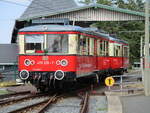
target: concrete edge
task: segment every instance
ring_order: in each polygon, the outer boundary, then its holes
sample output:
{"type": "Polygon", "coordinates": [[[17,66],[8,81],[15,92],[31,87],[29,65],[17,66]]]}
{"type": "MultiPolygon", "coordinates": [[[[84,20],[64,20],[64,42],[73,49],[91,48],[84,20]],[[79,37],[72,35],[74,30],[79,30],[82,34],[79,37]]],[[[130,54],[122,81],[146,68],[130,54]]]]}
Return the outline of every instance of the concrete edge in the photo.
{"type": "Polygon", "coordinates": [[[121,101],[119,96],[116,96],[106,95],[108,103],[108,113],[123,113],[122,107],[123,109],[121,101]]]}

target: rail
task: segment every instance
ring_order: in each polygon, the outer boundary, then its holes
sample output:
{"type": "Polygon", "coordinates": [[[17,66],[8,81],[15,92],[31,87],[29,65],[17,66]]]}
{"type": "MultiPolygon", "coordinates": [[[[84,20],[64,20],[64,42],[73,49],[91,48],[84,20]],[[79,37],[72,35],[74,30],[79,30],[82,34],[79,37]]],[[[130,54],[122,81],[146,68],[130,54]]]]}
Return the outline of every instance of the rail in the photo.
{"type": "Polygon", "coordinates": [[[23,95],[28,94],[30,94],[30,91],[23,91],[25,92],[20,92],[12,93],[8,94],[0,95],[0,102],[2,98],[4,101],[5,98],[9,98],[13,96],[23,95]]]}
{"type": "Polygon", "coordinates": [[[89,94],[86,92],[85,96],[83,100],[83,103],[80,110],[80,113],[87,113],[88,109],[88,104],[89,98],[89,94]]]}
{"type": "Polygon", "coordinates": [[[44,111],[48,108],[50,104],[56,101],[58,97],[57,97],[56,93],[54,96],[50,98],[46,104],[40,109],[38,113],[44,113],[44,111]]]}
{"type": "Polygon", "coordinates": [[[46,110],[46,106],[47,108],[49,104],[53,102],[53,101],[56,96],[55,94],[54,96],[40,102],[38,102],[34,104],[30,105],[17,109],[10,112],[8,113],[16,113],[25,112],[23,111],[27,112],[29,109],[29,111],[35,107],[39,106],[40,109],[41,105],[43,106],[38,112],[38,113],[42,113],[46,110]]]}
{"type": "Polygon", "coordinates": [[[19,98],[15,99],[17,98],[13,99],[12,99],[0,102],[0,105],[1,107],[6,105],[9,104],[7,105],[14,103],[28,99],[40,97],[38,96],[44,96],[46,94],[38,94],[36,95],[31,95],[24,97],[19,98]]]}

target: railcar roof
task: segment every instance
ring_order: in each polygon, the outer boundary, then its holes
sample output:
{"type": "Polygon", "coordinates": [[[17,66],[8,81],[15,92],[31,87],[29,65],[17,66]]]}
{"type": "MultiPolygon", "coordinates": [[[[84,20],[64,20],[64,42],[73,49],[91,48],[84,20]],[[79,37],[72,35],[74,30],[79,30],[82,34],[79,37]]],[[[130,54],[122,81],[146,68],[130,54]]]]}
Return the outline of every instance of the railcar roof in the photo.
{"type": "Polygon", "coordinates": [[[128,44],[128,42],[120,39],[118,38],[114,38],[116,37],[109,36],[109,39],[114,41],[119,42],[126,44],[128,44]]]}
{"type": "Polygon", "coordinates": [[[40,32],[45,31],[83,31],[84,29],[82,27],[69,25],[35,25],[33,26],[25,27],[25,28],[18,30],[21,32],[28,32],[26,31],[31,32],[38,31],[38,32],[42,31],[40,32]]]}
{"type": "Polygon", "coordinates": [[[42,32],[46,31],[51,32],[59,31],[57,32],[61,31],[59,32],[64,31],[77,31],[86,33],[94,35],[97,35],[105,38],[111,40],[124,43],[128,44],[127,43],[127,42],[113,37],[108,34],[99,32],[97,29],[88,28],[84,28],[79,26],[65,25],[35,25],[27,27],[26,27],[19,30],[19,32],[42,32]]]}

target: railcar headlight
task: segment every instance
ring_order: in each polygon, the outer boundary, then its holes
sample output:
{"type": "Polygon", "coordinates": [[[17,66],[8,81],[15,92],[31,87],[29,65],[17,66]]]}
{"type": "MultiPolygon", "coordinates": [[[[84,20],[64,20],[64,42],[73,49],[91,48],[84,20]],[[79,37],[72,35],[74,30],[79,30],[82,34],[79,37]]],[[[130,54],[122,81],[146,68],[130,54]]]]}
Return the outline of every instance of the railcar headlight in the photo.
{"type": "Polygon", "coordinates": [[[54,75],[55,79],[60,80],[62,80],[64,77],[64,72],[60,70],[57,70],[54,75]]]}
{"type": "Polygon", "coordinates": [[[22,80],[24,80],[28,79],[29,75],[29,72],[26,70],[22,70],[19,75],[22,80]]]}
{"type": "Polygon", "coordinates": [[[62,60],[61,61],[61,66],[67,66],[68,64],[68,60],[64,59],[62,60]]]}
{"type": "Polygon", "coordinates": [[[29,59],[25,59],[24,61],[24,65],[27,66],[28,66],[32,63],[31,62],[29,59]]]}
{"type": "Polygon", "coordinates": [[[61,63],[60,59],[59,61],[58,59],[56,62],[56,65],[60,65],[61,63]]]}

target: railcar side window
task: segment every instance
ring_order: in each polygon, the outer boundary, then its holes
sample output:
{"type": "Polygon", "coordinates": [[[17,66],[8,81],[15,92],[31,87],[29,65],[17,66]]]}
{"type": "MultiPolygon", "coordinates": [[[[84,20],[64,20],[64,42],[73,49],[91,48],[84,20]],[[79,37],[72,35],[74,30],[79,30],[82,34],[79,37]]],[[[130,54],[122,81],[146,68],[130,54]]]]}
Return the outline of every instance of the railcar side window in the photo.
{"type": "Polygon", "coordinates": [[[68,53],[68,35],[64,34],[49,34],[47,38],[47,49],[49,53],[68,53]]]}
{"type": "Polygon", "coordinates": [[[102,39],[100,42],[100,55],[103,56],[104,54],[104,41],[102,39]]]}
{"type": "Polygon", "coordinates": [[[108,48],[109,44],[108,46],[108,41],[102,40],[100,42],[100,47],[99,45],[100,49],[100,55],[103,56],[108,56],[108,52],[109,46],[108,48]]]}
{"type": "Polygon", "coordinates": [[[78,44],[79,45],[78,50],[81,56],[82,55],[89,55],[89,37],[88,37],[81,35],[80,36],[78,39],[79,39],[78,44]]]}
{"type": "Polygon", "coordinates": [[[94,38],[90,38],[90,55],[94,55],[94,44],[95,46],[94,42],[94,38]]]}
{"type": "Polygon", "coordinates": [[[100,41],[101,40],[97,39],[97,54],[99,57],[100,53],[100,41]]]}
{"type": "Polygon", "coordinates": [[[83,38],[81,42],[82,44],[81,45],[83,46],[82,51],[82,55],[86,55],[87,49],[86,51],[87,47],[86,48],[87,44],[86,37],[84,35],[83,38]]]}
{"type": "Polygon", "coordinates": [[[122,56],[122,53],[121,46],[117,45],[115,47],[115,56],[122,56]]]}
{"type": "Polygon", "coordinates": [[[26,53],[33,53],[37,50],[43,50],[44,44],[44,35],[39,34],[35,34],[33,35],[26,35],[25,38],[25,45],[26,53]]]}
{"type": "Polygon", "coordinates": [[[124,53],[123,55],[124,57],[128,57],[128,48],[126,47],[125,46],[123,52],[124,50],[123,54],[124,53]]]}
{"type": "Polygon", "coordinates": [[[109,55],[108,50],[109,48],[108,41],[105,41],[105,56],[108,56],[109,55]]]}

